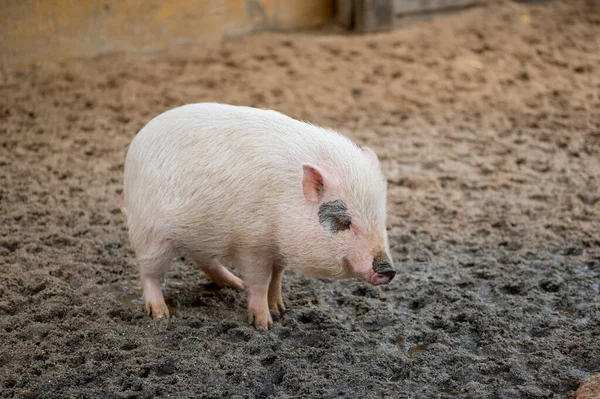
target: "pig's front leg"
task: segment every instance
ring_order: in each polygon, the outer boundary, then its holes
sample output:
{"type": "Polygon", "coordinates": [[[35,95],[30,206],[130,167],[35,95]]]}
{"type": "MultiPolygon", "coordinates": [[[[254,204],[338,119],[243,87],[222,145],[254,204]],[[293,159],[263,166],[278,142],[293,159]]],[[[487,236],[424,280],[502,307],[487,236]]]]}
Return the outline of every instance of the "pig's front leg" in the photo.
{"type": "Polygon", "coordinates": [[[273,266],[270,260],[257,257],[245,257],[240,260],[239,265],[246,285],[249,293],[248,300],[248,315],[249,323],[254,325],[258,328],[266,330],[272,325],[272,319],[269,311],[268,296],[269,286],[273,270],[273,266]]]}
{"type": "Polygon", "coordinates": [[[283,302],[281,291],[281,286],[283,274],[283,269],[282,265],[274,264],[271,280],[269,285],[268,294],[268,300],[269,308],[278,318],[282,312],[286,310],[283,302]]]}

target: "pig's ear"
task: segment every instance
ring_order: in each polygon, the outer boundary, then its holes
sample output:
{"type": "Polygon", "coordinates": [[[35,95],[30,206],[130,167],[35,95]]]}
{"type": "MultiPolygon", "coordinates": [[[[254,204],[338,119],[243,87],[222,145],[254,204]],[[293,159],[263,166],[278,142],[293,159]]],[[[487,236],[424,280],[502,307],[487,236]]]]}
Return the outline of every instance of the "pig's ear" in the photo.
{"type": "Polygon", "coordinates": [[[307,201],[315,203],[319,202],[324,194],[325,186],[323,175],[321,171],[317,168],[313,166],[306,164],[302,166],[303,170],[302,187],[303,185],[303,194],[307,201]]]}
{"type": "Polygon", "coordinates": [[[367,147],[362,147],[361,150],[362,154],[368,159],[371,165],[378,165],[379,163],[378,158],[374,151],[367,147]]]}

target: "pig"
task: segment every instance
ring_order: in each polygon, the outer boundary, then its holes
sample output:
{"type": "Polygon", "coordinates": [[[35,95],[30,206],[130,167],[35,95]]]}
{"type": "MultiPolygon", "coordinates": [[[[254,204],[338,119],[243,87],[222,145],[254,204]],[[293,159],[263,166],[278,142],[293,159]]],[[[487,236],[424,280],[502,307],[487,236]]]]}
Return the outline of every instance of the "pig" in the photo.
{"type": "Polygon", "coordinates": [[[214,103],[183,105],[155,117],[133,139],[127,152],[124,170],[123,203],[130,241],[139,265],[146,311],[154,318],[170,317],[159,283],[174,256],[186,256],[217,285],[248,290],[248,319],[256,328],[267,329],[273,324],[271,313],[278,317],[285,309],[281,289],[284,267],[308,275],[337,278],[361,278],[374,285],[389,283],[396,273],[391,259],[386,228],[386,181],[376,154],[367,147],[360,147],[340,133],[296,120],[276,111],[214,103]],[[242,278],[235,275],[223,265],[231,266],[242,278]]]}

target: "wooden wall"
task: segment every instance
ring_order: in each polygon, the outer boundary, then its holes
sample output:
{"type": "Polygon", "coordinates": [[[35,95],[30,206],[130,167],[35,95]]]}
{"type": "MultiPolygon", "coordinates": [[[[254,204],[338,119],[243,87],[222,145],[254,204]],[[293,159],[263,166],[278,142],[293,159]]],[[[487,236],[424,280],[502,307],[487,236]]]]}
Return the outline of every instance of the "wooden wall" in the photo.
{"type": "Polygon", "coordinates": [[[40,61],[58,61],[75,58],[84,58],[114,52],[140,53],[161,50],[173,45],[188,44],[240,35],[259,30],[288,30],[314,27],[330,21],[333,16],[333,1],[329,0],[2,0],[0,8],[0,65],[17,65],[40,61]]]}

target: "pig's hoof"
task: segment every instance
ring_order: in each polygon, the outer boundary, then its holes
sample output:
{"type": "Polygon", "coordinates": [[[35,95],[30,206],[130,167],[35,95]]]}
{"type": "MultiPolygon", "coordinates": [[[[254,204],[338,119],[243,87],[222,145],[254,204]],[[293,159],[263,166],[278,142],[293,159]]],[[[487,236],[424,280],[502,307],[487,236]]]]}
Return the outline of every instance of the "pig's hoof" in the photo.
{"type": "Polygon", "coordinates": [[[155,319],[169,318],[170,316],[169,309],[164,301],[161,303],[146,302],[145,306],[147,314],[152,316],[154,320],[155,319]]]}
{"type": "Polygon", "coordinates": [[[286,309],[281,298],[277,299],[279,300],[269,303],[269,307],[271,311],[276,317],[280,317],[283,312],[285,312],[286,309]]]}
{"type": "Polygon", "coordinates": [[[271,327],[273,323],[269,312],[261,312],[257,314],[253,313],[249,313],[248,320],[249,324],[254,325],[258,329],[266,331],[271,327]]]}

